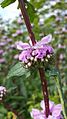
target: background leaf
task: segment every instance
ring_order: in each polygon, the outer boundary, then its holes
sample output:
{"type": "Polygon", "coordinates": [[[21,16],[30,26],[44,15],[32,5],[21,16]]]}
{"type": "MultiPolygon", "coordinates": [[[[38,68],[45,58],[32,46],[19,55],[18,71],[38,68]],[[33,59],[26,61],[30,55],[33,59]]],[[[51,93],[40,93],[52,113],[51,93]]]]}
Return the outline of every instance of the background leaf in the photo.
{"type": "MultiPolygon", "coordinates": [[[[23,68],[23,66],[21,62],[20,62],[16,64],[10,69],[10,71],[8,73],[7,79],[8,78],[16,76],[18,76],[27,75],[25,74],[29,71],[27,69],[23,68]]],[[[28,72],[28,77],[30,75],[28,72]]]]}
{"type": "Polygon", "coordinates": [[[5,0],[1,3],[1,7],[3,7],[3,8],[15,2],[17,0],[5,0]]]}

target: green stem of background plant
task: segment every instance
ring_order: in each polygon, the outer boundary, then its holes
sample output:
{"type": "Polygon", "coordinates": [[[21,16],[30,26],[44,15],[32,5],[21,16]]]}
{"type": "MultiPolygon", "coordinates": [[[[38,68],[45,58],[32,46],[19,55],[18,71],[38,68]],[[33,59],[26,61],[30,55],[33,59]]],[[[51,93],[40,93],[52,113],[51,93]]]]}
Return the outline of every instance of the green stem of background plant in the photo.
{"type": "MultiPolygon", "coordinates": [[[[46,117],[48,117],[50,113],[49,106],[49,99],[47,87],[47,80],[46,79],[44,70],[41,68],[40,67],[39,72],[41,81],[43,94],[44,96],[44,104],[46,112],[46,117]]],[[[30,38],[33,46],[34,45],[35,45],[36,42],[34,32],[33,34],[32,29],[30,21],[26,10],[24,0],[18,0],[19,2],[19,4],[22,14],[23,15],[26,26],[29,33],[30,38]]]]}
{"type": "Polygon", "coordinates": [[[65,110],[64,102],[63,98],[63,94],[61,89],[60,82],[58,77],[54,78],[56,79],[56,83],[59,95],[60,96],[60,100],[62,105],[63,115],[64,115],[64,119],[67,119],[67,118],[65,110]]]}

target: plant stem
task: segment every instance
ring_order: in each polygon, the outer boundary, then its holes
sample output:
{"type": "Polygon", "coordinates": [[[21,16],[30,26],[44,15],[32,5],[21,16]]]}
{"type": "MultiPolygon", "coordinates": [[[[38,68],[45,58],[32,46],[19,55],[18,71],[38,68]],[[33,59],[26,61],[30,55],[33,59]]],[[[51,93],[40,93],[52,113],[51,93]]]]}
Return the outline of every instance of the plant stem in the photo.
{"type": "Polygon", "coordinates": [[[39,68],[39,70],[41,81],[43,93],[45,105],[46,116],[47,118],[50,113],[49,106],[49,100],[47,87],[47,83],[45,75],[43,68],[39,68]]]}
{"type": "Polygon", "coordinates": [[[17,0],[19,1],[19,5],[23,16],[25,21],[26,26],[28,30],[29,34],[31,40],[33,45],[36,43],[34,33],[33,34],[32,29],[29,18],[26,10],[24,0],[17,0]]]}
{"type": "Polygon", "coordinates": [[[19,113],[8,104],[5,103],[4,100],[2,101],[0,101],[0,103],[2,103],[6,109],[13,112],[17,117],[18,118],[20,119],[24,119],[24,117],[19,115],[19,113]]]}
{"type": "Polygon", "coordinates": [[[63,96],[60,84],[59,78],[58,77],[54,78],[56,79],[56,83],[58,91],[60,98],[60,102],[61,100],[62,107],[64,118],[65,119],[67,119],[67,116],[66,115],[64,103],[63,96]]]}
{"type": "MultiPolygon", "coordinates": [[[[45,73],[42,67],[41,69],[40,67],[39,72],[41,80],[42,87],[44,98],[45,107],[46,111],[46,117],[48,117],[50,112],[49,109],[49,100],[48,96],[47,83],[45,76],[45,73]]],[[[26,26],[28,30],[29,34],[30,37],[33,45],[35,45],[36,42],[34,34],[32,31],[32,29],[29,18],[27,14],[27,12],[25,6],[24,0],[17,0],[19,1],[19,5],[23,16],[25,21],[26,26]]]]}

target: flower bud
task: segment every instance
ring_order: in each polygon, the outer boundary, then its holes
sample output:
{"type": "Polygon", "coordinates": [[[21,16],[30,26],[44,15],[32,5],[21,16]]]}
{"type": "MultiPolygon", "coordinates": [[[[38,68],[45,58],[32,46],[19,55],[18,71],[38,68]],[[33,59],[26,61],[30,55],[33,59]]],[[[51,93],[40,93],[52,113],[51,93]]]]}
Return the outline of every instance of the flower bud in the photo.
{"type": "Polygon", "coordinates": [[[50,55],[47,55],[47,58],[50,58],[50,55]]]}
{"type": "Polygon", "coordinates": [[[41,59],[42,63],[44,60],[45,59],[41,59]]]}
{"type": "Polygon", "coordinates": [[[30,67],[31,65],[30,61],[27,65],[30,67]]]}
{"type": "Polygon", "coordinates": [[[34,58],[35,63],[37,60],[37,58],[34,58]]]}
{"type": "Polygon", "coordinates": [[[32,61],[35,59],[32,57],[29,59],[32,61]]]}
{"type": "Polygon", "coordinates": [[[45,59],[46,62],[48,62],[48,59],[45,59]]]}
{"type": "Polygon", "coordinates": [[[1,101],[3,97],[6,93],[6,88],[2,86],[0,86],[0,99],[1,101]]]}

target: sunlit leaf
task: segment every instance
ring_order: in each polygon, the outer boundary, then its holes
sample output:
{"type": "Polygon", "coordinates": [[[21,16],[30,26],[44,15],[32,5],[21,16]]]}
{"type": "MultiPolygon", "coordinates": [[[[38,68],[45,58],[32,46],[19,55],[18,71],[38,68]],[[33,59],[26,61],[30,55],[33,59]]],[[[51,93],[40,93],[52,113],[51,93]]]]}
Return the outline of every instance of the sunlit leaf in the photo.
{"type": "Polygon", "coordinates": [[[3,7],[3,8],[15,2],[17,0],[5,0],[1,3],[1,7],[3,7]]]}

